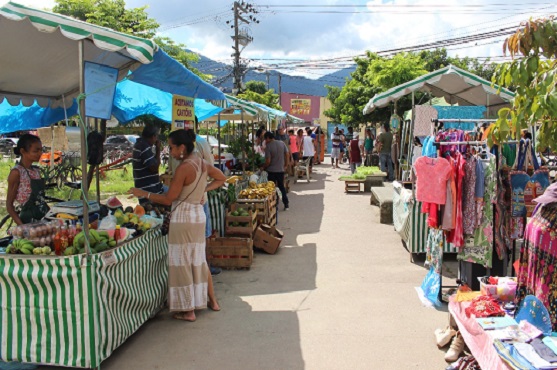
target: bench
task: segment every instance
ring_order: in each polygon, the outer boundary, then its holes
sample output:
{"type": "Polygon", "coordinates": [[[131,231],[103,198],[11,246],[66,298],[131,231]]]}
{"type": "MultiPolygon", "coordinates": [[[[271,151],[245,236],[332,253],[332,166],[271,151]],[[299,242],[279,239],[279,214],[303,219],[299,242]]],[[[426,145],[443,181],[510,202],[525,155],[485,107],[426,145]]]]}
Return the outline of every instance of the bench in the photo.
{"type": "Polygon", "coordinates": [[[380,224],[393,224],[393,190],[392,185],[388,184],[390,186],[378,187],[371,187],[371,195],[370,204],[378,206],[380,209],[380,224]]]}

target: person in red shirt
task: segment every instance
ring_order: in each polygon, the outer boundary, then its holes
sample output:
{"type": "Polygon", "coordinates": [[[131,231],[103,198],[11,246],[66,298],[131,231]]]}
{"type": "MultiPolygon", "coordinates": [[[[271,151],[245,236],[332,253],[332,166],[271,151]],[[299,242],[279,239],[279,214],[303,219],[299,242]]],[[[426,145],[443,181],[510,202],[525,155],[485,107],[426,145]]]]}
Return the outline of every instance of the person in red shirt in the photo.
{"type": "Polygon", "coordinates": [[[362,162],[362,158],[360,149],[359,140],[359,134],[354,132],[353,136],[348,145],[348,151],[351,174],[355,174],[356,168],[360,166],[362,162]]]}

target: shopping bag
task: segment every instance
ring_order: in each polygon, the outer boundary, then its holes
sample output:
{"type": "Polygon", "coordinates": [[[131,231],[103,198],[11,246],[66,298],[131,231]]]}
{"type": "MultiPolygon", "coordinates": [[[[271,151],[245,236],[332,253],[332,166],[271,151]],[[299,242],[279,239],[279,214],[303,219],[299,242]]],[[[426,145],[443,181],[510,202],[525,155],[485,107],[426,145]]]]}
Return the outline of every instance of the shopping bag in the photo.
{"type": "Polygon", "coordinates": [[[425,298],[437,306],[439,303],[438,299],[441,286],[440,281],[440,275],[435,272],[435,268],[431,267],[428,273],[421,284],[421,288],[424,294],[425,298]]]}

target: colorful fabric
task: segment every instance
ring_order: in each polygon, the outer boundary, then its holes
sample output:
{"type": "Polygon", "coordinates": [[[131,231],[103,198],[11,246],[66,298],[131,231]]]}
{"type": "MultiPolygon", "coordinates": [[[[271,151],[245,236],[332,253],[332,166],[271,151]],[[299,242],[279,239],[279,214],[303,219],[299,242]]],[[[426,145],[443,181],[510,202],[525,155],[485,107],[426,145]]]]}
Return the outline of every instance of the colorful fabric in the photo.
{"type": "Polygon", "coordinates": [[[443,158],[439,158],[435,159],[427,157],[419,157],[414,166],[417,176],[416,195],[417,201],[440,204],[445,204],[446,200],[446,188],[449,177],[452,170],[448,161],[443,158]]]}
{"type": "Polygon", "coordinates": [[[513,171],[510,175],[510,180],[512,188],[512,217],[521,217],[530,216],[536,205],[533,200],[537,197],[542,195],[549,185],[550,183],[548,170],[544,169],[538,169],[531,177],[525,171],[513,171]]]}
{"type": "Polygon", "coordinates": [[[534,295],[542,302],[549,312],[553,331],[557,331],[557,297],[554,293],[557,289],[557,204],[553,203],[540,207],[527,224],[524,237],[524,242],[521,248],[517,278],[518,278],[517,295],[516,300],[518,304],[528,295],[534,295]]]}
{"type": "Polygon", "coordinates": [[[455,184],[457,191],[457,196],[455,222],[455,228],[448,234],[447,241],[455,245],[455,247],[460,248],[464,245],[463,220],[462,207],[462,183],[464,176],[464,168],[465,162],[464,158],[458,151],[455,155],[455,159],[451,160],[454,169],[455,179],[455,184]]]}
{"type": "Polygon", "coordinates": [[[499,340],[494,340],[493,344],[497,352],[501,358],[511,369],[516,370],[537,370],[526,359],[521,356],[512,344],[509,344],[499,340]]]}
{"type": "Polygon", "coordinates": [[[465,235],[474,235],[476,220],[475,194],[476,180],[476,158],[472,156],[466,160],[464,168],[465,173],[462,184],[462,202],[463,224],[463,231],[465,235]]]}
{"type": "Polygon", "coordinates": [[[207,296],[209,268],[206,261],[205,250],[205,227],[206,217],[201,203],[207,183],[207,172],[201,159],[197,158],[193,160],[185,160],[191,163],[196,173],[196,177],[192,183],[184,187],[178,199],[174,201],[168,236],[169,249],[168,290],[169,288],[168,299],[170,311],[188,311],[207,307],[207,296]]]}
{"type": "Polygon", "coordinates": [[[512,192],[511,190],[509,172],[510,174],[510,167],[504,165],[504,158],[499,156],[499,176],[497,176],[497,184],[495,204],[496,211],[495,214],[494,234],[495,246],[499,260],[503,260],[507,253],[507,246],[511,245],[509,218],[510,220],[511,196],[512,192]]]}
{"type": "Polygon", "coordinates": [[[490,161],[485,165],[484,172],[485,191],[483,199],[476,201],[477,208],[476,213],[478,217],[479,225],[475,228],[473,237],[470,244],[465,245],[457,257],[460,260],[480,264],[487,268],[492,268],[493,248],[493,208],[491,205],[491,200],[496,191],[496,161],[494,156],[491,156],[490,161]]]}
{"type": "Polygon", "coordinates": [[[442,229],[446,231],[449,231],[455,228],[456,194],[456,188],[454,178],[454,170],[451,170],[450,176],[447,182],[447,193],[446,202],[443,210],[442,229]]]}
{"type": "Polygon", "coordinates": [[[440,274],[442,269],[444,238],[443,231],[438,229],[430,229],[426,245],[426,260],[425,265],[433,268],[436,273],[440,274]]]}

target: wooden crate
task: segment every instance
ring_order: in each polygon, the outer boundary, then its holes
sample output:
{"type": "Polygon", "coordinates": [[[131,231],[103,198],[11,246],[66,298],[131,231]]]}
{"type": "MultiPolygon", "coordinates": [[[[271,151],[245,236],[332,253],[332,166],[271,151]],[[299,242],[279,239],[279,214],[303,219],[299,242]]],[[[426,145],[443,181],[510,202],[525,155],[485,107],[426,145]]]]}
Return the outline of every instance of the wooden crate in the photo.
{"type": "Polygon", "coordinates": [[[253,262],[253,240],[250,238],[228,237],[207,238],[206,251],[207,260],[211,266],[227,269],[240,268],[250,268],[253,262]]]}
{"type": "Polygon", "coordinates": [[[257,216],[258,212],[252,205],[248,204],[241,204],[235,203],[230,206],[230,210],[227,212],[225,220],[225,233],[228,235],[243,235],[251,237],[254,233],[258,225],[257,220],[257,216]],[[248,209],[249,216],[233,216],[231,213],[241,208],[244,209],[248,209]],[[233,223],[246,223],[246,226],[234,226],[233,223]]]}
{"type": "Polygon", "coordinates": [[[277,196],[275,191],[269,196],[263,199],[238,199],[236,203],[243,204],[249,204],[255,207],[257,211],[257,220],[258,224],[270,224],[272,217],[276,217],[276,212],[277,196]]]}

